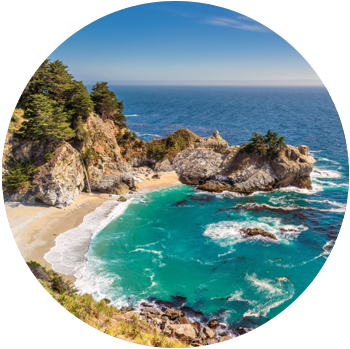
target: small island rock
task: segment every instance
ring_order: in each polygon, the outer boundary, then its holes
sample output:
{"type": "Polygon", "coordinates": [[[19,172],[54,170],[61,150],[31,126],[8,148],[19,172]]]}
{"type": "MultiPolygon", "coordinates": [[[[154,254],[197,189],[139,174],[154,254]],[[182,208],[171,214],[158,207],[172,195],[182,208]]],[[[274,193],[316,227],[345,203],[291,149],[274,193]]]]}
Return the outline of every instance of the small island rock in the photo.
{"type": "Polygon", "coordinates": [[[240,230],[243,234],[243,236],[249,238],[247,237],[260,236],[258,235],[265,237],[275,240],[278,240],[276,236],[274,234],[267,232],[260,228],[243,228],[240,230]]]}

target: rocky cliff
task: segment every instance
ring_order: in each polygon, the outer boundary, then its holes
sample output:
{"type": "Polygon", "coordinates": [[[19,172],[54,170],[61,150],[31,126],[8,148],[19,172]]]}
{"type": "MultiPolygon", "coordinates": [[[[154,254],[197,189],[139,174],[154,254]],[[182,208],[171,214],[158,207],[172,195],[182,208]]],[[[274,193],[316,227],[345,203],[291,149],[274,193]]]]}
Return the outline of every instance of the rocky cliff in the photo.
{"type": "Polygon", "coordinates": [[[73,143],[62,142],[58,147],[38,141],[25,141],[17,139],[14,135],[19,126],[11,122],[7,135],[4,148],[2,172],[3,176],[3,188],[5,200],[14,201],[33,202],[37,200],[53,206],[62,207],[72,204],[74,199],[87,187],[87,180],[84,170],[83,163],[85,165],[92,190],[104,193],[123,194],[135,188],[134,174],[135,170],[122,154],[117,139],[123,136],[127,129],[121,128],[110,120],[102,120],[99,116],[91,114],[84,123],[84,129],[87,135],[84,141],[73,143]],[[36,167],[29,184],[21,186],[15,190],[6,185],[6,179],[16,164],[23,166],[29,162],[36,167]]]}
{"type": "Polygon", "coordinates": [[[278,154],[269,152],[263,155],[254,150],[249,152],[242,146],[229,146],[216,130],[211,137],[203,138],[199,137],[187,129],[181,129],[165,138],[146,143],[130,136],[131,132],[123,124],[119,124],[91,113],[83,125],[86,136],[83,141],[65,142],[56,147],[37,141],[22,141],[15,138],[14,134],[19,126],[11,123],[5,144],[3,159],[3,184],[5,200],[18,200],[28,202],[39,200],[49,205],[61,207],[70,205],[86,186],[87,179],[84,170],[83,163],[85,165],[92,190],[103,193],[122,194],[137,189],[135,180],[142,171],[141,166],[146,166],[157,172],[176,171],[182,183],[199,186],[199,189],[216,192],[229,191],[244,193],[251,193],[255,191],[267,191],[291,185],[301,188],[311,188],[310,174],[315,163],[314,159],[308,155],[308,147],[303,145],[298,147],[286,146],[278,154]],[[27,185],[21,186],[15,191],[6,186],[6,178],[15,164],[23,164],[29,160],[37,167],[27,185]]]}
{"type": "Polygon", "coordinates": [[[158,170],[175,170],[178,174],[181,182],[192,185],[199,185],[199,189],[216,192],[229,191],[243,193],[251,193],[257,191],[270,191],[277,188],[289,186],[311,189],[312,187],[310,176],[316,161],[308,155],[308,147],[303,145],[295,147],[289,145],[283,149],[279,153],[269,152],[262,154],[256,151],[247,151],[244,147],[236,146],[229,147],[216,130],[212,136],[207,138],[199,138],[171,159],[167,159],[159,162],[153,167],[158,170]]]}
{"type": "Polygon", "coordinates": [[[69,144],[65,142],[58,147],[52,152],[48,152],[47,145],[37,142],[25,142],[16,140],[10,132],[7,136],[4,149],[2,173],[4,178],[10,170],[13,163],[23,163],[26,161],[32,161],[36,167],[36,171],[30,186],[24,187],[17,191],[12,191],[3,186],[5,200],[31,202],[38,200],[50,205],[57,206],[66,206],[72,204],[74,199],[80,194],[84,187],[84,171],[81,162],[79,152],[69,144]]]}
{"type": "Polygon", "coordinates": [[[90,115],[85,124],[85,127],[90,136],[81,146],[81,152],[85,160],[92,190],[105,193],[122,194],[127,192],[135,186],[133,175],[133,169],[131,165],[123,159],[117,139],[123,131],[110,120],[103,121],[102,119],[94,115],[90,115]]]}

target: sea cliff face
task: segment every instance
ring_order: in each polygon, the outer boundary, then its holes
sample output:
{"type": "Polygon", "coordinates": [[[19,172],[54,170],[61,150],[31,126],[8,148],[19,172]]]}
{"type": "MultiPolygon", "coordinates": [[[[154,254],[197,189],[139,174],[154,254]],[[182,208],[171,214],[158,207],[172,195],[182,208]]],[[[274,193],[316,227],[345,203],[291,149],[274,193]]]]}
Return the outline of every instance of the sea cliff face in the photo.
{"type": "Polygon", "coordinates": [[[30,160],[37,168],[30,184],[14,191],[3,186],[5,200],[30,202],[38,200],[50,205],[62,207],[72,204],[74,199],[88,186],[83,164],[85,165],[92,190],[103,193],[122,194],[137,189],[135,179],[141,170],[140,166],[146,166],[157,172],[176,171],[182,184],[197,185],[199,189],[214,192],[230,191],[248,194],[257,191],[270,191],[274,189],[291,185],[301,188],[312,189],[310,175],[316,161],[308,155],[308,147],[304,145],[294,147],[289,145],[281,150],[278,154],[269,152],[263,155],[255,151],[249,152],[239,146],[231,146],[215,131],[211,137],[202,138],[187,129],[181,129],[165,138],[146,143],[131,139],[126,142],[125,134],[130,132],[126,127],[117,124],[110,120],[105,120],[92,113],[83,124],[87,136],[84,141],[68,143],[64,142],[53,148],[41,141],[22,141],[14,137],[15,127],[10,127],[6,139],[3,157],[3,178],[6,178],[14,163],[23,163],[30,160]]]}
{"type": "Polygon", "coordinates": [[[48,154],[46,145],[39,142],[19,141],[14,138],[12,134],[8,134],[6,140],[3,157],[3,161],[2,174],[4,179],[11,168],[11,162],[22,163],[30,160],[36,165],[36,173],[29,187],[22,188],[17,191],[13,191],[4,189],[4,199],[10,201],[21,201],[29,203],[38,200],[46,204],[54,206],[66,206],[72,204],[74,199],[79,195],[84,188],[84,171],[81,162],[79,152],[68,143],[64,142],[51,153],[49,153],[50,157],[46,156],[48,154]]]}
{"type": "Polygon", "coordinates": [[[85,127],[90,136],[87,141],[82,144],[81,151],[85,156],[91,188],[92,190],[105,193],[120,194],[127,193],[135,185],[132,173],[132,167],[128,162],[123,159],[120,148],[117,141],[117,138],[121,129],[110,120],[103,121],[102,119],[92,114],[85,123],[85,127]]]}
{"type": "Polygon", "coordinates": [[[38,141],[26,141],[17,139],[14,135],[16,127],[9,128],[5,143],[2,165],[4,199],[8,201],[20,201],[29,203],[37,200],[49,205],[60,207],[71,205],[73,201],[87,186],[87,180],[84,170],[84,163],[92,190],[104,193],[122,194],[127,192],[135,186],[132,166],[123,157],[117,141],[118,135],[123,134],[118,126],[109,120],[102,120],[99,116],[91,114],[84,124],[84,129],[88,136],[84,141],[76,143],[63,142],[57,146],[38,141]],[[32,163],[36,168],[29,185],[25,185],[17,190],[12,190],[5,185],[6,178],[15,164],[23,165],[28,162],[32,163]]]}
{"type": "Polygon", "coordinates": [[[308,153],[308,147],[304,145],[298,147],[288,146],[281,150],[278,154],[270,152],[264,155],[255,151],[249,152],[239,146],[229,146],[216,130],[212,137],[206,138],[201,138],[199,142],[194,142],[186,149],[178,153],[171,161],[167,160],[157,164],[158,168],[174,169],[178,174],[181,182],[192,185],[199,185],[199,189],[214,192],[230,191],[249,194],[258,191],[267,191],[291,185],[301,188],[312,189],[310,175],[316,162],[308,153]]]}

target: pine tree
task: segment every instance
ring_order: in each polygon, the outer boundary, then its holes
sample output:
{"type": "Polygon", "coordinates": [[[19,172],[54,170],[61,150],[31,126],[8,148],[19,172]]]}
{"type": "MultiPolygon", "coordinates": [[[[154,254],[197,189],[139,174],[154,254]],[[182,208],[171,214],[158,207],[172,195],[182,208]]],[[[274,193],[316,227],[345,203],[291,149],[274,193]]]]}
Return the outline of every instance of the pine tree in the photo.
{"type": "Polygon", "coordinates": [[[253,132],[253,136],[249,139],[250,143],[244,148],[249,152],[256,150],[262,154],[266,154],[267,151],[271,151],[277,153],[282,150],[286,146],[284,137],[279,137],[277,132],[273,132],[269,129],[265,136],[262,135],[256,132],[253,132]]]}
{"type": "Polygon", "coordinates": [[[80,117],[84,120],[87,119],[90,114],[94,109],[93,103],[90,97],[90,95],[87,89],[81,81],[77,81],[73,80],[73,81],[66,89],[63,94],[66,100],[65,108],[66,108],[73,122],[80,117]]]}
{"type": "Polygon", "coordinates": [[[248,147],[249,150],[256,149],[261,153],[264,154],[266,153],[265,144],[264,145],[265,141],[264,136],[256,132],[253,132],[253,137],[250,138],[249,141],[253,142],[249,144],[248,147]]]}
{"type": "Polygon", "coordinates": [[[28,121],[23,122],[16,136],[23,139],[32,140],[40,140],[55,144],[74,137],[74,132],[70,127],[67,113],[57,103],[52,101],[49,97],[42,94],[30,96],[30,107],[27,108],[24,116],[28,121]]]}
{"type": "Polygon", "coordinates": [[[34,95],[42,94],[46,95],[63,107],[66,102],[64,92],[73,82],[73,76],[68,71],[68,67],[58,60],[51,62],[46,59],[34,74],[23,91],[19,101],[18,106],[26,109],[30,103],[30,97],[34,95]]]}
{"type": "Polygon", "coordinates": [[[100,115],[102,118],[106,118],[110,119],[114,121],[126,121],[126,117],[122,114],[123,108],[123,102],[117,100],[115,93],[110,90],[107,82],[97,82],[93,87],[91,95],[91,98],[94,104],[95,109],[96,113],[100,115]]]}
{"type": "Polygon", "coordinates": [[[74,80],[64,92],[65,97],[67,101],[65,107],[69,115],[69,120],[71,124],[71,128],[75,130],[75,137],[79,140],[87,141],[90,135],[84,127],[83,120],[86,120],[93,111],[94,107],[88,91],[81,81],[76,81],[74,80]]]}

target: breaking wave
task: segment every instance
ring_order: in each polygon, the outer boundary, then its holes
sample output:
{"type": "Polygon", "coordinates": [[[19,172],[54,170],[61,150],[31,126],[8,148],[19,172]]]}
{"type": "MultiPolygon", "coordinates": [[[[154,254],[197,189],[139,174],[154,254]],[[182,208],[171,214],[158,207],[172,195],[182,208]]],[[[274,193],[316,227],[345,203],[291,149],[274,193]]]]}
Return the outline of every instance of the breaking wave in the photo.
{"type": "Polygon", "coordinates": [[[291,240],[295,240],[299,234],[308,229],[303,225],[296,225],[290,224],[288,225],[284,224],[281,218],[261,217],[256,220],[244,221],[245,222],[224,221],[217,223],[209,224],[202,235],[210,238],[223,247],[229,246],[243,242],[259,241],[273,243],[283,242],[286,243],[291,240]],[[256,236],[247,238],[244,238],[240,230],[243,228],[257,227],[274,234],[278,239],[277,241],[272,239],[260,236],[256,236]],[[281,230],[282,227],[285,230],[281,230]]]}
{"type": "Polygon", "coordinates": [[[265,279],[258,279],[255,274],[251,275],[246,275],[246,280],[252,284],[256,288],[256,292],[265,300],[263,301],[252,301],[251,306],[249,310],[245,312],[243,316],[265,316],[269,313],[271,309],[275,308],[287,301],[293,298],[295,292],[293,284],[290,281],[281,283],[276,281],[265,279]]]}
{"type": "Polygon", "coordinates": [[[45,254],[44,259],[48,261],[56,272],[67,275],[73,275],[79,277],[78,273],[83,267],[85,263],[88,250],[92,239],[106,226],[115,219],[124,213],[131,200],[126,202],[121,203],[114,200],[104,202],[104,203],[94,211],[85,216],[82,223],[77,227],[67,231],[56,238],[54,247],[49,252],[45,254]]]}

